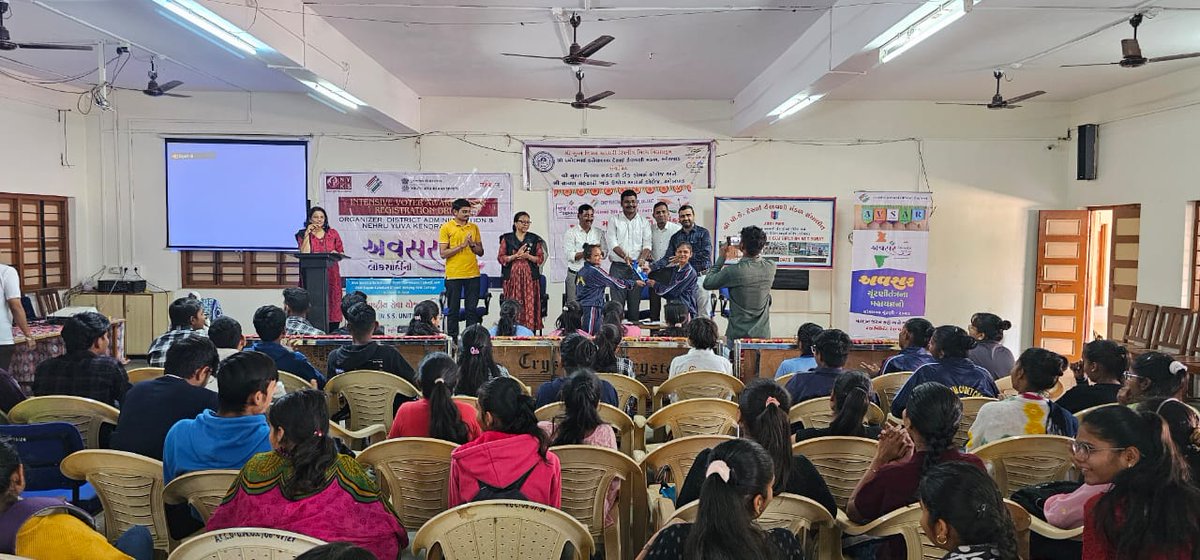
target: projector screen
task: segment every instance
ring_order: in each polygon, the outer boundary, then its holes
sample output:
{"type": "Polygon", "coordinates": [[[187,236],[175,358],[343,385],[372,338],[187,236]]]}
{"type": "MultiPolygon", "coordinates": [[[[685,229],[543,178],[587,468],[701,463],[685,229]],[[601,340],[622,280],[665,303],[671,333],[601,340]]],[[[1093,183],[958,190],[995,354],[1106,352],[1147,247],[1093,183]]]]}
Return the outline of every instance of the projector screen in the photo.
{"type": "Polygon", "coordinates": [[[297,246],[294,235],[303,225],[307,209],[307,142],[298,140],[204,140],[167,138],[165,142],[166,166],[167,247],[174,249],[295,250],[297,246]]]}

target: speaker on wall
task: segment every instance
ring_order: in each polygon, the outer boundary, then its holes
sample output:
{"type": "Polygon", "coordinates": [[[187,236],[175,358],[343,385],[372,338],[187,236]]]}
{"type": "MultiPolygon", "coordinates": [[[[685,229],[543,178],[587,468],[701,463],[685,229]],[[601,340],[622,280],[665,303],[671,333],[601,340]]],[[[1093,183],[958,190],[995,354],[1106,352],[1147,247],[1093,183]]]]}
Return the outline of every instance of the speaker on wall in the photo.
{"type": "Polygon", "coordinates": [[[1097,176],[1097,161],[1098,155],[1097,146],[1098,124],[1086,124],[1078,126],[1077,180],[1095,180],[1097,176]]]}

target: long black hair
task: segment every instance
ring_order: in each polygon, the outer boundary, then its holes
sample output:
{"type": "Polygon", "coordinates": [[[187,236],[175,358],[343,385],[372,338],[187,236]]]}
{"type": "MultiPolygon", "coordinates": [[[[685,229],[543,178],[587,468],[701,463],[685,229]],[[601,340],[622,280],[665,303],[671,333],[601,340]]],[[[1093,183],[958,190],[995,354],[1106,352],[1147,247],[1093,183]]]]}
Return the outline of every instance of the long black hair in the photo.
{"type": "Polygon", "coordinates": [[[582,308],[577,301],[569,301],[564,304],[561,315],[556,319],[556,327],[560,332],[562,336],[574,333],[582,329],[582,308]]]}
{"type": "Polygon", "coordinates": [[[1109,380],[1121,381],[1123,373],[1129,368],[1129,354],[1127,349],[1114,341],[1106,339],[1090,341],[1083,346],[1082,357],[1092,363],[1096,363],[1097,369],[1105,372],[1100,376],[1090,376],[1093,382],[1109,380]],[[1097,380],[1093,377],[1103,377],[1097,380]]]}
{"type": "Polygon", "coordinates": [[[1187,481],[1186,468],[1178,455],[1166,424],[1160,416],[1151,412],[1136,412],[1124,406],[1113,406],[1098,409],[1086,415],[1081,421],[1090,433],[1114,448],[1136,448],[1141,456],[1137,462],[1115,475],[1111,489],[1100,498],[1093,510],[1098,536],[1108,542],[1116,557],[1125,560],[1144,560],[1169,556],[1190,549],[1192,558],[1200,558],[1200,548],[1196,542],[1196,528],[1200,526],[1200,490],[1187,481]]]}
{"type": "Polygon", "coordinates": [[[422,395],[429,403],[429,437],[449,441],[460,444],[465,443],[469,440],[469,431],[452,396],[459,379],[459,367],[447,353],[435,352],[425,356],[419,366],[419,372],[422,395]]]}
{"type": "Polygon", "coordinates": [[[918,491],[918,498],[927,515],[930,528],[940,519],[954,529],[960,545],[992,545],[998,551],[1000,560],[1019,560],[1014,524],[996,484],[984,471],[973,465],[962,462],[948,462],[931,467],[921,480],[918,491]]]}
{"type": "Polygon", "coordinates": [[[733,439],[717,445],[710,454],[709,471],[701,487],[697,516],[685,542],[682,558],[712,560],[755,559],[772,560],[778,557],[777,552],[765,533],[756,523],[755,498],[762,495],[765,499],[774,470],[769,454],[756,442],[745,439],[733,439]],[[724,468],[713,468],[714,463],[722,462],[728,470],[727,475],[724,468]]]}
{"type": "Polygon", "coordinates": [[[324,392],[314,389],[305,389],[286,394],[272,405],[268,411],[267,417],[272,429],[283,428],[283,434],[277,452],[289,460],[293,469],[292,477],[283,479],[281,487],[284,496],[290,499],[299,499],[319,491],[324,487],[326,470],[337,460],[338,453],[333,440],[328,434],[329,424],[328,406],[324,392]]]}
{"type": "Polygon", "coordinates": [[[1022,352],[1016,362],[1018,367],[1023,371],[1027,385],[1026,389],[1035,392],[1042,392],[1047,391],[1054,387],[1068,365],[1067,359],[1052,351],[1037,347],[1031,347],[1022,352]]]}
{"type": "Polygon", "coordinates": [[[581,368],[591,368],[595,360],[597,349],[596,345],[591,339],[578,333],[573,332],[564,336],[560,343],[560,356],[564,372],[569,373],[581,368]]]}
{"type": "Polygon", "coordinates": [[[909,347],[927,348],[935,330],[931,322],[923,318],[911,318],[904,323],[903,329],[908,333],[910,338],[909,343],[909,347]]]}
{"type": "Polygon", "coordinates": [[[605,324],[611,324],[616,326],[622,331],[625,329],[623,324],[625,311],[622,302],[610,301],[605,303],[602,309],[602,322],[605,324]]]}
{"type": "Polygon", "coordinates": [[[6,506],[10,506],[21,498],[16,489],[12,484],[12,476],[21,465],[21,461],[16,449],[7,439],[0,439],[0,503],[6,506]]]}
{"type": "Polygon", "coordinates": [[[791,405],[790,394],[772,379],[758,378],[749,383],[741,393],[739,399],[739,411],[741,424],[745,427],[747,436],[762,446],[771,458],[775,478],[774,487],[776,492],[783,492],[788,487],[793,459],[792,450],[791,432],[788,414],[791,405]]]}
{"type": "Polygon", "coordinates": [[[1011,322],[991,313],[983,312],[973,314],[969,323],[979,332],[983,335],[983,340],[990,341],[1002,341],[1004,336],[1003,332],[1011,328],[1012,326],[1011,322]]]}
{"type": "Polygon", "coordinates": [[[458,366],[461,376],[458,386],[457,393],[461,395],[474,396],[482,385],[490,379],[501,376],[500,370],[494,360],[490,334],[486,329],[479,325],[471,325],[462,332],[458,355],[458,366]]]}
{"type": "Polygon", "coordinates": [[[977,341],[961,328],[953,325],[944,325],[935,328],[931,338],[931,350],[936,350],[935,356],[939,359],[946,358],[967,358],[968,351],[976,346],[977,341]]]}
{"type": "Polygon", "coordinates": [[[323,207],[317,206],[312,206],[307,210],[304,226],[296,234],[297,237],[303,237],[305,229],[312,223],[312,217],[315,212],[320,211],[325,217],[325,221],[322,227],[326,232],[330,229],[329,220],[329,214],[323,207]]]}
{"type": "Polygon", "coordinates": [[[491,418],[485,429],[510,434],[524,434],[533,437],[538,443],[538,453],[544,461],[549,445],[549,438],[539,426],[535,411],[535,400],[530,396],[525,394],[519,382],[509,377],[497,377],[484,384],[478,391],[478,403],[481,411],[485,416],[490,414],[491,418]]]}
{"type": "Polygon", "coordinates": [[[1175,398],[1154,397],[1143,401],[1137,407],[1138,412],[1152,412],[1158,414],[1166,423],[1173,441],[1180,455],[1187,464],[1191,481],[1195,483],[1200,480],[1200,416],[1195,409],[1175,398]]]}
{"type": "Polygon", "coordinates": [[[618,371],[618,359],[617,352],[622,340],[621,328],[611,323],[604,323],[596,333],[594,340],[597,349],[592,366],[598,372],[610,373],[618,371]]]}
{"type": "Polygon", "coordinates": [[[801,325],[797,331],[797,344],[802,356],[813,356],[813,344],[816,338],[824,329],[824,328],[817,324],[809,322],[801,325]]]}
{"type": "Polygon", "coordinates": [[[925,442],[927,451],[921,471],[922,475],[941,461],[941,456],[953,447],[953,441],[958,429],[962,414],[962,404],[959,398],[949,387],[937,382],[926,382],[915,387],[912,391],[909,402],[904,412],[910,423],[910,429],[918,433],[925,442]]]}
{"type": "Polygon", "coordinates": [[[516,336],[518,323],[518,318],[523,308],[519,301],[512,299],[507,299],[501,303],[498,322],[496,328],[496,336],[516,336]]]}
{"type": "Polygon", "coordinates": [[[406,336],[429,336],[441,334],[439,330],[433,323],[434,318],[438,315],[440,309],[437,303],[431,300],[426,300],[417,304],[413,310],[413,314],[406,332],[406,336]]]}
{"type": "Polygon", "coordinates": [[[594,430],[603,423],[598,412],[601,390],[600,381],[592,370],[585,368],[575,370],[568,377],[560,391],[565,410],[564,414],[555,419],[555,425],[553,446],[582,444],[584,439],[594,430]]]}
{"type": "Polygon", "coordinates": [[[673,301],[667,303],[663,308],[663,312],[665,321],[669,326],[659,330],[657,336],[666,337],[686,337],[687,333],[686,324],[689,319],[689,313],[686,305],[678,301],[673,301]]]}
{"type": "Polygon", "coordinates": [[[849,436],[866,437],[866,431],[863,425],[863,419],[869,409],[869,398],[872,391],[871,381],[864,373],[857,371],[846,371],[838,375],[835,380],[832,392],[834,403],[835,414],[830,424],[830,435],[837,436],[849,436]]]}
{"type": "Polygon", "coordinates": [[[1152,351],[1139,355],[1134,361],[1131,368],[1134,374],[1140,378],[1149,380],[1149,386],[1143,390],[1140,396],[1142,399],[1154,397],[1174,397],[1181,390],[1188,375],[1186,367],[1178,362],[1171,356],[1162,352],[1152,351]]]}

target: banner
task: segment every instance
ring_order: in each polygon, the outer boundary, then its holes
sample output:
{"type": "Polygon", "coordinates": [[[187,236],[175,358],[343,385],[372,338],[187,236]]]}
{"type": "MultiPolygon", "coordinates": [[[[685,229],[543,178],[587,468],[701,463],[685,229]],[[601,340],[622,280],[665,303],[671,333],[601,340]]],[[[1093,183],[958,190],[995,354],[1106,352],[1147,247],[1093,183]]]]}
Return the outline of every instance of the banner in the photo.
{"type": "Polygon", "coordinates": [[[767,234],[767,244],[762,253],[763,257],[773,261],[781,268],[832,268],[833,260],[836,198],[727,198],[717,197],[715,205],[714,243],[723,244],[727,238],[740,235],[741,229],[748,226],[758,226],[767,234]]]}
{"type": "Polygon", "coordinates": [[[605,188],[553,188],[549,193],[550,234],[547,238],[549,245],[550,257],[545,274],[550,281],[561,282],[565,280],[567,262],[564,244],[565,234],[568,230],[578,227],[578,207],[584,203],[595,207],[595,220],[592,227],[607,231],[609,219],[622,211],[620,205],[620,193],[627,189],[633,190],[638,193],[638,214],[653,223],[652,212],[653,206],[661,201],[667,203],[671,213],[671,221],[677,221],[677,211],[680,206],[690,203],[694,192],[690,187],[609,187],[605,188]]]}
{"type": "Polygon", "coordinates": [[[554,188],[605,188],[656,187],[702,189],[715,187],[714,163],[716,142],[709,140],[693,141],[642,141],[524,142],[524,188],[531,190],[548,190],[554,188]]]}
{"type": "Polygon", "coordinates": [[[460,173],[418,173],[396,172],[364,173],[322,173],[323,196],[322,205],[328,216],[328,223],[340,233],[349,259],[340,262],[341,275],[345,277],[418,277],[441,276],[446,268],[440,255],[437,237],[439,228],[451,218],[452,202],[459,197],[469,199],[476,209],[471,221],[478,224],[487,255],[480,259],[483,273],[498,277],[500,268],[495,256],[499,236],[512,230],[512,187],[510,174],[460,173]]]}
{"type": "Polygon", "coordinates": [[[932,205],[932,193],[906,192],[879,192],[861,191],[855,193],[856,204],[853,238],[849,325],[849,335],[853,338],[894,338],[907,320],[925,315],[926,281],[928,253],[929,212],[932,205]]]}
{"type": "Polygon", "coordinates": [[[364,292],[367,296],[369,304],[376,309],[378,321],[388,335],[404,334],[413,315],[413,308],[425,299],[437,302],[444,287],[444,279],[440,277],[420,278],[344,278],[346,294],[358,290],[364,292]]]}

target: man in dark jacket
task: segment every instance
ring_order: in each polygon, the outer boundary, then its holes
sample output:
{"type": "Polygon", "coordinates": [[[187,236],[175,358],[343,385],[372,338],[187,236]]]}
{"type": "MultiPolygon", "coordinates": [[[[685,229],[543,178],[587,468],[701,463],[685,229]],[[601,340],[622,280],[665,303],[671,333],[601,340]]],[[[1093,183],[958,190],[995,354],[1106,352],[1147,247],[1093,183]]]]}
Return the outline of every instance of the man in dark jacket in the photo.
{"type": "Polygon", "coordinates": [[[382,345],[372,340],[374,332],[379,326],[375,309],[364,301],[350,306],[345,315],[350,333],[353,339],[353,344],[337,348],[328,357],[327,379],[345,372],[357,370],[371,370],[387,372],[400,377],[419,387],[416,373],[394,346],[382,345]]]}

